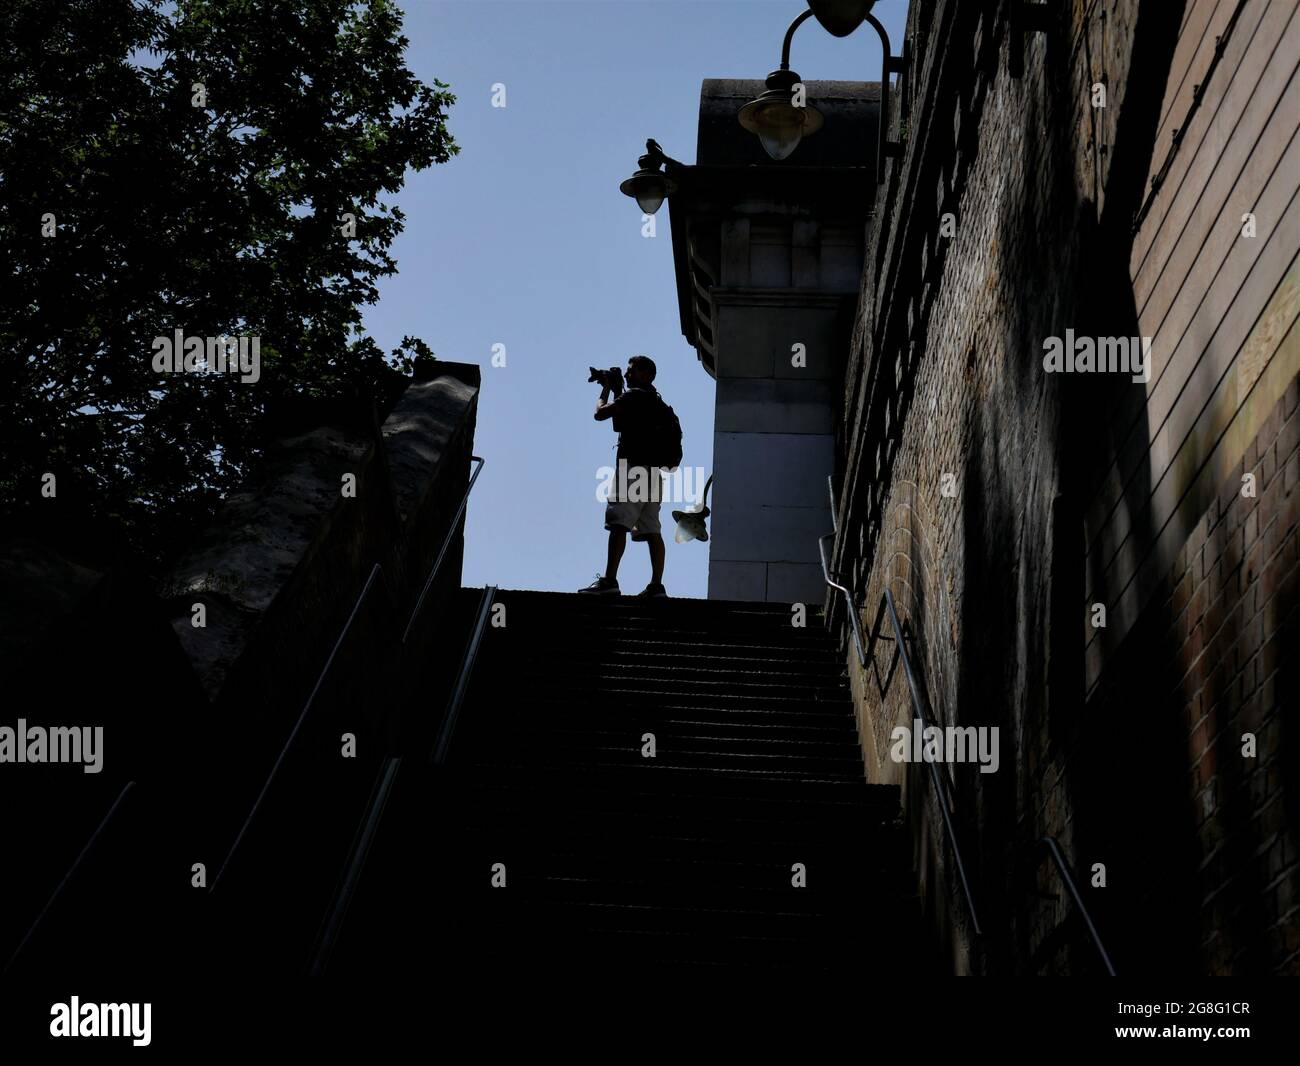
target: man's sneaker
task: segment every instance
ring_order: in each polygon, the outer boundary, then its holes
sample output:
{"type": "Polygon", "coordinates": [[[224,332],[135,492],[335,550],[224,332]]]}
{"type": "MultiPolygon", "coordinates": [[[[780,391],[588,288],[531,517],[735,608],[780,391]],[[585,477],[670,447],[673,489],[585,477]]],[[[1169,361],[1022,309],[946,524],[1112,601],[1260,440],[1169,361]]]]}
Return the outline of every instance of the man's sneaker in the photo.
{"type": "Polygon", "coordinates": [[[620,595],[620,589],[617,580],[609,580],[602,576],[598,576],[592,584],[577,591],[581,594],[598,595],[620,595]]]}
{"type": "Polygon", "coordinates": [[[641,593],[637,594],[637,598],[666,598],[667,594],[664,585],[660,583],[650,583],[641,593]]]}

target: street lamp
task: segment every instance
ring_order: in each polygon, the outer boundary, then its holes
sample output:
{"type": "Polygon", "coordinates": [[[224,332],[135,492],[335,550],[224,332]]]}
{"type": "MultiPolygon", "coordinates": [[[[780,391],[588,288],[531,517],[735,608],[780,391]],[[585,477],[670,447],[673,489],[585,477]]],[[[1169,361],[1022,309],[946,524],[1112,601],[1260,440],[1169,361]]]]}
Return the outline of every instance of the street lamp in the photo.
{"type": "Polygon", "coordinates": [[[896,73],[902,77],[907,69],[907,55],[893,56],[888,36],[882,24],[870,12],[876,0],[808,0],[810,7],[794,19],[784,37],[780,69],[767,76],[767,90],[760,97],[744,106],[738,115],[741,126],[757,134],[769,156],[774,159],[785,159],[797,146],[801,137],[816,131],[822,124],[822,115],[809,106],[797,107],[791,102],[791,87],[800,80],[789,68],[789,54],[793,36],[798,27],[810,17],[814,17],[832,36],[843,37],[850,35],[865,21],[876,30],[882,42],[883,68],[880,83],[880,108],[878,125],[877,184],[883,184],[886,158],[902,156],[902,143],[889,141],[886,135],[889,111],[890,75],[896,73]],[[793,112],[807,112],[801,123],[793,112]]]}
{"type": "Polygon", "coordinates": [[[784,61],[780,69],[769,74],[766,80],[766,91],[757,98],[744,105],[739,113],[739,120],[742,127],[757,135],[767,155],[776,160],[785,159],[791,154],[805,136],[811,135],[821,128],[824,120],[820,112],[806,103],[794,104],[794,87],[802,82],[799,75],[788,68],[788,62],[784,61]]]}
{"type": "Polygon", "coordinates": [[[680,163],[666,155],[655,140],[649,138],[646,143],[647,152],[638,159],[638,170],[620,184],[620,190],[626,195],[635,198],[644,213],[652,215],[656,213],[665,198],[677,190],[677,182],[667,173],[665,169],[680,167],[680,163]]]}
{"type": "Polygon", "coordinates": [[[705,519],[711,514],[706,502],[712,479],[711,474],[705,485],[700,502],[689,510],[674,510],[672,514],[677,526],[674,539],[677,544],[696,540],[707,543],[708,535],[705,519]]]}

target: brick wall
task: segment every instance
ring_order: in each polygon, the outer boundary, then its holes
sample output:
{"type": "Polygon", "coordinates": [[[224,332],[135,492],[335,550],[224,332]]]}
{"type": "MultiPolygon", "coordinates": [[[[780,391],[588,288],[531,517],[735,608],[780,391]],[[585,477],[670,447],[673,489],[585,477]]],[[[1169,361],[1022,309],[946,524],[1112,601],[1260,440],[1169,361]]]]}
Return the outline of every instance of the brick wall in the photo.
{"type": "MultiPolygon", "coordinates": [[[[866,671],[850,659],[868,778],[902,785],[921,887],[933,924],[960,972],[1090,973],[1101,965],[1038,839],[1058,839],[1121,973],[1294,972],[1295,809],[1294,761],[1279,710],[1295,694],[1277,650],[1294,641],[1295,481],[1295,349],[1291,218],[1279,204],[1262,242],[1239,249],[1214,228],[1241,200],[1269,196],[1272,166],[1221,180],[1196,150],[1181,148],[1168,167],[1169,126],[1195,104],[1208,128],[1193,139],[1238,153],[1212,126],[1232,88],[1253,77],[1252,99],[1273,92],[1274,39],[1241,29],[1282,16],[1269,10],[1238,14],[1234,74],[1203,45],[1224,29],[1236,4],[1052,3],[1049,33],[1014,31],[1011,3],[913,2],[909,13],[908,113],[891,116],[895,136],[907,124],[906,148],[877,196],[837,439],[838,526],[833,565],[851,584],[867,630],[893,636],[878,610],[886,587],[895,597],[928,700],[939,723],[999,727],[1001,770],[949,766],[958,835],[974,880],[984,938],[973,935],[927,778],[888,757],[889,730],[913,716],[890,643],[875,641],[866,671]],[[1044,374],[1042,340],[1072,329],[1080,336],[1133,336],[1149,328],[1167,360],[1144,386],[1125,376],[1044,374]],[[1197,307],[1236,276],[1232,332],[1196,326],[1197,307]],[[1241,723],[1258,723],[1258,759],[1240,759],[1241,723]],[[1258,465],[1258,498],[1239,498],[1242,472],[1258,465]],[[1093,628],[1092,603],[1108,607],[1107,626],[1093,628]],[[1014,49],[1023,46],[1023,77],[1011,77],[1014,49]],[[1091,106],[1095,84],[1106,86],[1106,109],[1091,106]],[[1105,865],[1106,888],[1092,887],[1094,864],[1105,865]],[[1146,268],[1153,247],[1173,267],[1146,268]],[[1109,491],[1105,523],[1091,520],[1109,491]],[[1152,328],[1153,299],[1166,306],[1152,328]]],[[[1282,158],[1296,118],[1254,104],[1247,158],[1282,158]]]]}
{"type": "Polygon", "coordinates": [[[1296,667],[1288,660],[1300,646],[1295,609],[1300,508],[1300,418],[1297,414],[1300,379],[1294,379],[1180,553],[1164,584],[1169,597],[1162,617],[1173,619],[1169,632],[1179,678],[1172,700],[1183,713],[1187,738],[1189,813],[1196,826],[1202,955],[1209,972],[1300,971],[1300,856],[1296,841],[1295,724],[1283,717],[1297,708],[1296,667]],[[1255,473],[1257,496],[1243,496],[1243,473],[1255,473]],[[1243,756],[1247,736],[1254,737],[1256,755],[1243,756]]]}

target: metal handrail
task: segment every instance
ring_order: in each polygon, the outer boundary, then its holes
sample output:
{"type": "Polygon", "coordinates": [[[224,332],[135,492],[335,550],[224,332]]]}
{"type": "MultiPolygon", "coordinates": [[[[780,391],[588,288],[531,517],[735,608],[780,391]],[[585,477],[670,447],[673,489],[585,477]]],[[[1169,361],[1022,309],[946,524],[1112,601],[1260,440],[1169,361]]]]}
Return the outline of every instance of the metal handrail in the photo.
{"type": "Polygon", "coordinates": [[[431,588],[466,507],[470,493],[485,463],[483,458],[471,455],[471,462],[477,462],[478,466],[468,480],[467,486],[433,566],[430,570],[411,613],[402,638],[403,645],[407,642],[414,623],[424,604],[427,595],[431,588]]]}
{"type": "Polygon", "coordinates": [[[210,887],[209,892],[214,892],[260,807],[303,724],[348,632],[359,612],[361,606],[382,570],[380,563],[375,563],[366,582],[356,600],[346,622],[342,628],[309,696],[269,774],[251,808],[237,836],[210,887]]]}
{"type": "Polygon", "coordinates": [[[863,645],[859,619],[856,611],[852,607],[852,596],[847,588],[833,580],[829,569],[826,551],[826,541],[837,535],[833,532],[819,538],[819,549],[824,577],[827,585],[837,590],[843,594],[849,606],[848,612],[853,639],[860,665],[865,669],[867,662],[867,656],[863,645]]]}
{"type": "MultiPolygon", "coordinates": [[[[1086,927],[1090,937],[1109,975],[1115,977],[1117,973],[1065,859],[1063,851],[1054,837],[1045,836],[1035,842],[1049,853],[1086,927]]],[[[948,791],[934,761],[926,759],[933,784],[939,800],[938,804],[952,850],[976,936],[983,936],[973,894],[949,809],[948,791]]],[[[915,675],[891,590],[886,586],[882,599],[885,605],[917,717],[927,726],[933,725],[915,675]]],[[[844,596],[860,664],[865,668],[867,660],[862,644],[858,616],[851,592],[843,585],[832,579],[825,543],[838,535],[835,494],[832,479],[827,478],[830,491],[833,532],[818,539],[824,577],[828,586],[837,590],[844,596]]]]}
{"type": "Polygon", "coordinates": [[[497,590],[497,586],[485,586],[464,658],[440,726],[439,732],[429,761],[436,766],[445,763],[446,756],[477,657],[482,638],[497,590]]]}
{"type": "MultiPolygon", "coordinates": [[[[975,936],[982,936],[975,900],[949,809],[949,796],[935,762],[926,758],[931,778],[968,907],[975,936]]],[[[858,615],[851,592],[843,585],[833,580],[830,572],[826,550],[826,540],[838,535],[837,510],[832,477],[828,475],[833,531],[818,540],[824,576],[827,584],[841,592],[844,597],[861,667],[865,668],[867,659],[862,645],[858,615]]],[[[884,598],[917,717],[929,726],[932,722],[926,711],[907,650],[903,630],[898,618],[890,590],[885,587],[884,598]]]]}
{"type": "MultiPolygon", "coordinates": [[[[968,877],[947,801],[947,792],[940,777],[935,761],[927,758],[926,762],[938,797],[938,802],[970,913],[975,934],[982,935],[973,893],[968,877]]],[[[892,627],[913,702],[918,718],[930,725],[931,721],[925,711],[893,600],[892,594],[887,587],[884,594],[892,627]]]]}
{"type": "MultiPolygon", "coordinates": [[[[380,768],[368,803],[320,934],[309,969],[310,976],[322,976],[341,932],[346,915],[360,880],[403,759],[398,756],[387,758],[380,768]]],[[[486,585],[456,681],[440,726],[436,742],[429,761],[435,765],[443,764],[476,661],[497,587],[486,585]]]]}
{"type": "Polygon", "coordinates": [[[389,756],[380,766],[368,805],[349,852],[349,856],[316,945],[309,971],[310,976],[321,976],[325,970],[359,882],[402,762],[402,758],[389,756]]]}
{"type": "MultiPolygon", "coordinates": [[[[313,703],[360,608],[375,580],[382,572],[382,564],[374,563],[370,574],[317,679],[312,691],[217,874],[208,892],[213,892],[243,839],[302,726],[313,703]]],[[[466,507],[469,495],[485,463],[483,458],[471,455],[470,460],[479,464],[470,477],[437,556],[429,572],[407,623],[402,640],[404,644],[434,582],[466,507]]]]}
{"type": "Polygon", "coordinates": [[[1062,850],[1054,837],[1045,836],[1036,841],[1037,845],[1045,848],[1052,858],[1085,924],[1094,945],[1109,975],[1115,977],[1117,973],[1082,897],[1072,873],[1067,864],[1062,850]]]}
{"type": "Polygon", "coordinates": [[[97,827],[92,833],[12,954],[6,964],[3,972],[8,972],[33,936],[48,912],[61,894],[101,834],[113,818],[125,798],[135,785],[136,781],[128,781],[119,794],[97,827]]]}
{"type": "Polygon", "coordinates": [[[843,585],[833,580],[826,550],[826,541],[835,538],[838,533],[837,512],[836,501],[832,476],[828,474],[827,481],[832,521],[832,532],[819,538],[819,552],[824,578],[827,585],[841,592],[849,608],[850,623],[860,666],[866,668],[867,656],[863,645],[859,619],[852,608],[853,600],[850,590],[843,585]]]}

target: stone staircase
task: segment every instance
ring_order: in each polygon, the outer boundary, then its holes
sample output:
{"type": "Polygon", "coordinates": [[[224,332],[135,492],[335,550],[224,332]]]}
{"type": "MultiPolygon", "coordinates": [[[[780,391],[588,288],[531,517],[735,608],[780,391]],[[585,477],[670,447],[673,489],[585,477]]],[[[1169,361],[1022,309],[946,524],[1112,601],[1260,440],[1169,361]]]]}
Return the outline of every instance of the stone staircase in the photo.
{"type": "Polygon", "coordinates": [[[718,970],[827,971],[867,966],[887,953],[891,969],[932,968],[898,816],[897,789],[865,783],[842,659],[815,612],[797,629],[786,605],[690,600],[599,599],[569,594],[502,591],[506,625],[487,630],[445,766],[427,764],[428,737],[419,738],[420,756],[406,757],[329,970],[332,974],[368,972],[435,959],[463,974],[718,970]]]}

